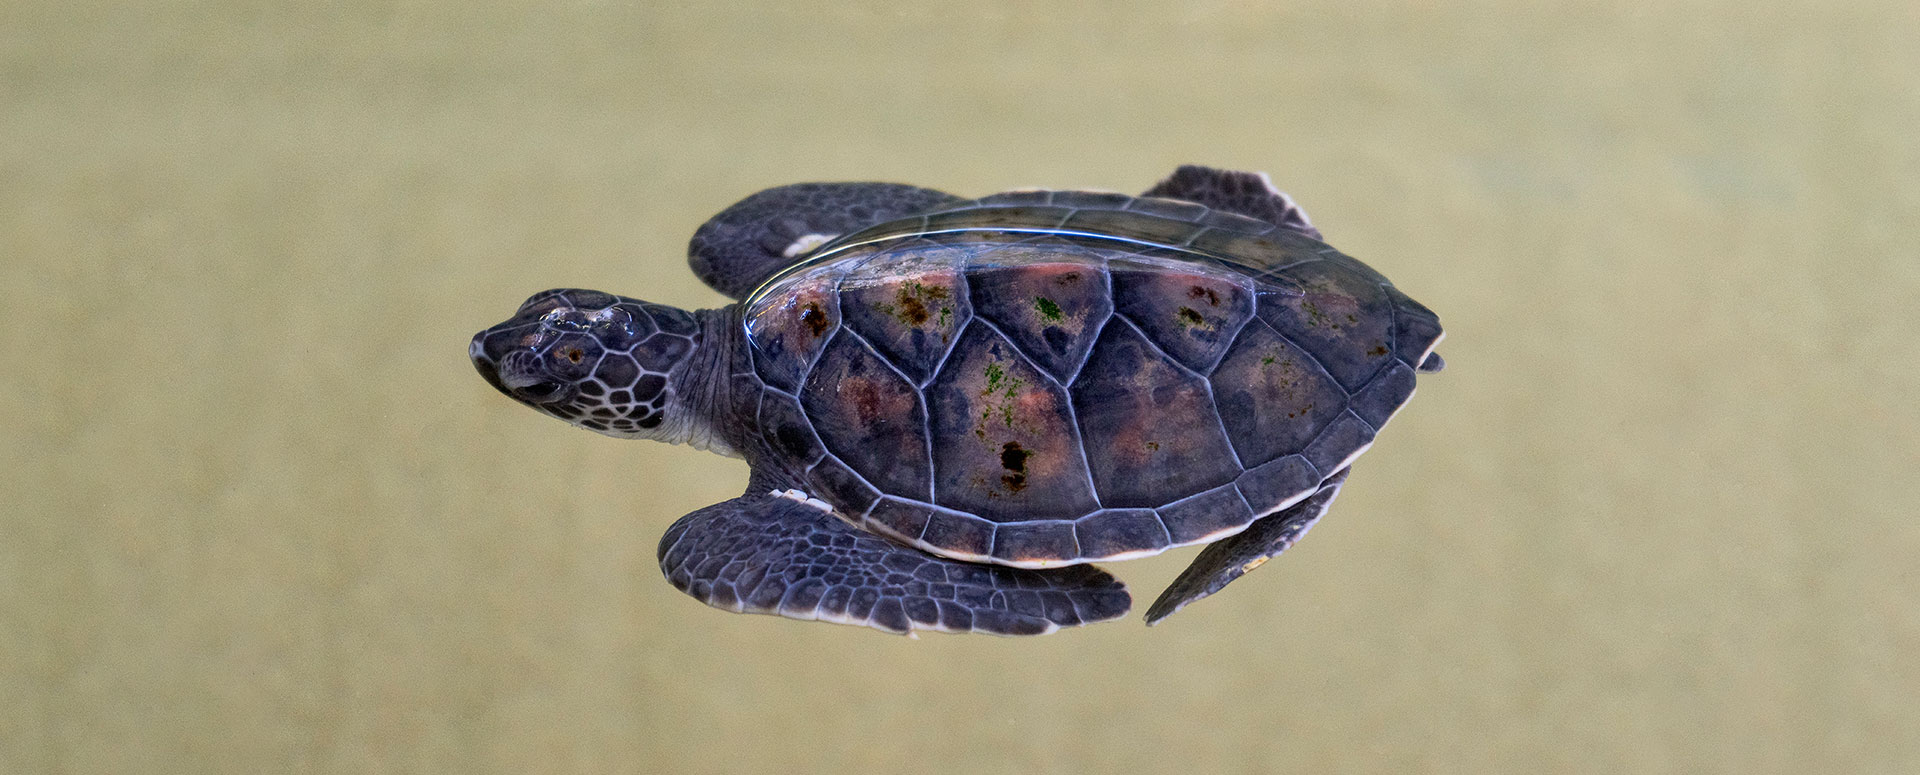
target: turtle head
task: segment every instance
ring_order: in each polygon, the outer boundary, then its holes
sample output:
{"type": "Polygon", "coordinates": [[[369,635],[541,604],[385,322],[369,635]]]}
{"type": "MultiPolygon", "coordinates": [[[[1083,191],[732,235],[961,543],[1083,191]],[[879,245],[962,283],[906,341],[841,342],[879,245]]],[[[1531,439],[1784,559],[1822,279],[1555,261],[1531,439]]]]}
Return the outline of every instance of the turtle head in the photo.
{"type": "Polygon", "coordinates": [[[470,343],[469,356],[482,377],[503,393],[546,414],[609,436],[679,441],[687,423],[674,399],[676,372],[696,348],[699,326],[693,313],[590,290],[556,289],[532,295],[508,320],[478,333],[470,343]]]}

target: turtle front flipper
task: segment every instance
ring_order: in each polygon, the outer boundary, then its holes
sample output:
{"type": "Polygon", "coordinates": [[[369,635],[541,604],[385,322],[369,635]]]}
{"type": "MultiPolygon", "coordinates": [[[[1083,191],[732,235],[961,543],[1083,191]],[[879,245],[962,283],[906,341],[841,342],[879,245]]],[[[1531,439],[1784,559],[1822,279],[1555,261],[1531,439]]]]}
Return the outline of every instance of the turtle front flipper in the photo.
{"type": "Polygon", "coordinates": [[[736,300],[742,299],[759,284],[833,238],[864,227],[928,210],[959,198],[931,189],[892,183],[801,183],[768,189],[749,196],[710,219],[697,230],[689,245],[689,262],[696,275],[707,285],[736,300]]]}
{"type": "Polygon", "coordinates": [[[1305,212],[1286,194],[1278,190],[1265,173],[1223,170],[1196,165],[1182,165],[1170,176],[1145,192],[1143,196],[1171,198],[1194,202],[1211,208],[1253,218],[1287,228],[1315,239],[1321,239],[1321,233],[1312,225],[1305,212]]]}
{"type": "Polygon", "coordinates": [[[664,534],[659,547],[660,565],[671,585],[718,609],[865,626],[911,637],[917,630],[1007,635],[1036,635],[1124,616],[1132,603],[1123,583],[1089,564],[1050,570],[1028,570],[951,561],[864,532],[833,516],[822,504],[795,491],[761,492],[702,508],[680,519],[664,534]]]}
{"type": "Polygon", "coordinates": [[[1324,515],[1351,469],[1343,469],[1324,481],[1312,495],[1290,507],[1257,520],[1243,532],[1205,547],[1188,567],[1155,601],[1146,613],[1146,623],[1151,626],[1191,603],[1217,592],[1236,579],[1293,545],[1324,515]]]}

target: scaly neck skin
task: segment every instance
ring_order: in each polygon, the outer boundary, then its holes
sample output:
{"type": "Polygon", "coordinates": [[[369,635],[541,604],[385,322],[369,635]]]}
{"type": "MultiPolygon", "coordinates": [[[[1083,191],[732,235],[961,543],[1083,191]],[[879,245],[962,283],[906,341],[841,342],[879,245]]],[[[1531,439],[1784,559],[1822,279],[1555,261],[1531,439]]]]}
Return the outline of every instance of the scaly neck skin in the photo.
{"type": "Polygon", "coordinates": [[[736,364],[745,362],[745,339],[740,327],[739,304],[715,309],[697,310],[692,313],[701,328],[694,347],[680,366],[670,376],[674,402],[667,413],[666,432],[659,438],[670,443],[680,443],[732,457],[742,457],[747,446],[745,434],[749,429],[732,416],[735,402],[752,398],[729,395],[736,364]]]}

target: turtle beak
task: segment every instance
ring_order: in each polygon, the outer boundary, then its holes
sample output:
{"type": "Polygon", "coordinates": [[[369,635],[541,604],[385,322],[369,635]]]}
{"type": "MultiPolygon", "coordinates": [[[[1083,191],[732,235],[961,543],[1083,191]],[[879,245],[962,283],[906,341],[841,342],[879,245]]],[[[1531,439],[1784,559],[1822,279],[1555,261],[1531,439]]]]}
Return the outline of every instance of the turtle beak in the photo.
{"type": "Polygon", "coordinates": [[[490,380],[505,393],[526,403],[538,405],[553,404],[571,399],[577,392],[572,382],[552,373],[537,354],[528,349],[515,349],[506,353],[494,364],[481,365],[480,359],[475,361],[484,376],[492,372],[490,380]]]}
{"type": "Polygon", "coordinates": [[[491,331],[490,329],[476,334],[470,342],[469,351],[470,360],[484,380],[501,392],[510,394],[510,390],[501,381],[495,360],[487,351],[486,340],[491,331]]]}

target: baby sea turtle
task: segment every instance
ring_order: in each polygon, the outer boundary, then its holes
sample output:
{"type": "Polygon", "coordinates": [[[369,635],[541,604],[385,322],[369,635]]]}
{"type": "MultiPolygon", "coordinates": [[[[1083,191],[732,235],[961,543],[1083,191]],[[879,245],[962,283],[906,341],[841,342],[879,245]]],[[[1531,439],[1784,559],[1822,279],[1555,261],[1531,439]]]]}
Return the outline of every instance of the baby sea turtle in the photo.
{"type": "Polygon", "coordinates": [[[672,585],[718,609],[863,625],[906,635],[922,629],[1021,636],[1120,617],[1132,604],[1124,585],[1089,562],[1149,556],[1177,546],[1211,543],[1147,611],[1149,625],[1213,592],[1290,546],[1326,511],[1356,458],[1414,391],[1416,373],[1440,370],[1438,318],[1367,266],[1325,244],[1300,208],[1259,174],[1185,166],[1141,196],[1075,191],[1016,191],[969,201],[926,188],[881,183],[813,183],[777,187],[746,198],[702,225],[689,245],[694,273],[737,304],[692,312],[590,290],[551,290],[531,296],[510,319],[474,337],[471,361],[494,388],[544,413],[611,436],[677,442],[745,459],[752,469],[746,494],[690,513],[668,528],[659,546],[660,565],[672,585]]]}

